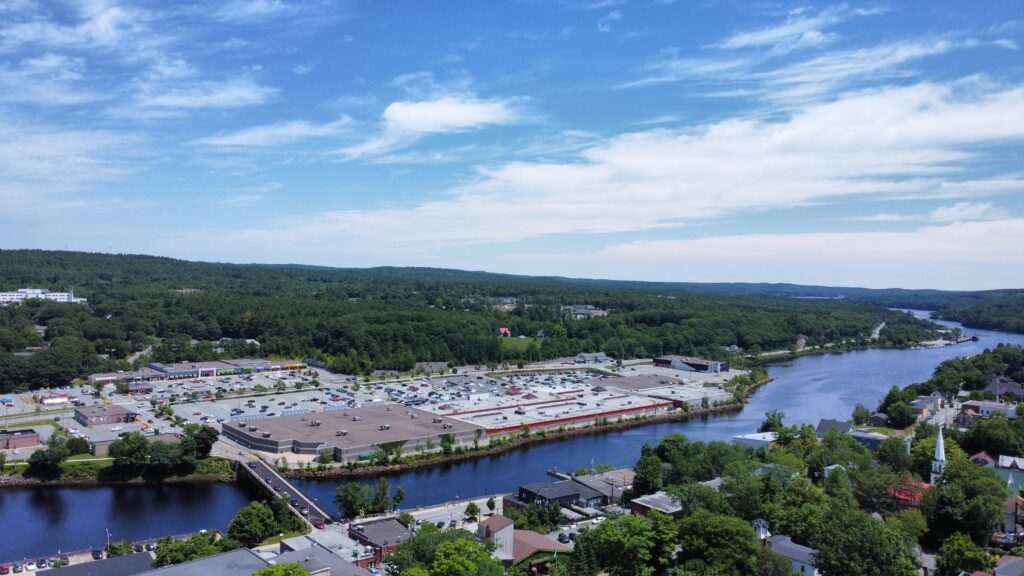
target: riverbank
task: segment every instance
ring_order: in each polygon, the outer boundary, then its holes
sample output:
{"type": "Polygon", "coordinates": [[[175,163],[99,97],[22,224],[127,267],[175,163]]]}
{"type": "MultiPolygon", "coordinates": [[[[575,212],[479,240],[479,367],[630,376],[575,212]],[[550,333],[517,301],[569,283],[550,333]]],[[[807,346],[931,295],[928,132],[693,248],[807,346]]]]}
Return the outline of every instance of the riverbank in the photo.
{"type": "Polygon", "coordinates": [[[124,479],[112,478],[112,463],[109,458],[102,461],[86,460],[73,460],[62,463],[62,477],[49,479],[28,477],[23,475],[27,468],[26,464],[9,464],[5,467],[19,466],[19,470],[13,471],[9,470],[0,475],[0,489],[7,487],[46,486],[108,486],[186,484],[234,483],[236,479],[230,460],[217,457],[213,457],[198,461],[196,470],[192,473],[157,477],[140,476],[124,479]]]}
{"type": "Polygon", "coordinates": [[[337,467],[326,470],[310,469],[290,469],[281,471],[287,478],[307,480],[334,478],[357,478],[371,476],[390,475],[437,466],[459,463],[498,455],[531,445],[560,442],[576,437],[602,434],[666,422],[677,422],[700,418],[705,419],[742,410],[750,394],[772,381],[771,377],[766,377],[744,388],[741,399],[727,404],[687,410],[677,409],[662,415],[624,418],[603,423],[594,423],[586,426],[552,431],[547,430],[535,432],[505,441],[498,445],[466,450],[459,453],[431,455],[409,461],[384,465],[369,465],[352,467],[337,467]]]}

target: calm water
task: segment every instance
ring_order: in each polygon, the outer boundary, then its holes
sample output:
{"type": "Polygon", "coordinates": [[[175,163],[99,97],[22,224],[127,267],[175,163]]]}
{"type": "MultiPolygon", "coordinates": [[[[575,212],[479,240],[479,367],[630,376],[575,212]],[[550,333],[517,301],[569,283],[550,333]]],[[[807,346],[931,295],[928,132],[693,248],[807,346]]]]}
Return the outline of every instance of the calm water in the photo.
{"type": "MultiPolygon", "coordinates": [[[[545,471],[553,466],[566,471],[595,463],[634,464],[644,443],[656,443],[668,433],[682,433],[694,440],[727,440],[735,434],[754,432],[768,410],[784,410],[787,423],[815,423],[821,418],[848,418],[857,402],[872,408],[892,385],[902,386],[927,379],[938,364],[947,359],[973,354],[1001,342],[1024,345],[1024,336],[980,330],[966,330],[981,337],[980,341],[932,350],[870,350],[806,357],[768,367],[775,381],[756,392],[742,411],[728,416],[655,425],[527,447],[497,456],[391,476],[392,485],[402,485],[408,494],[404,507],[434,504],[461,497],[511,491],[521,483],[545,480],[545,471]]],[[[0,490],[0,560],[6,561],[63,550],[75,550],[103,544],[107,527],[116,539],[139,539],[208,528],[224,528],[235,512],[253,496],[248,487],[227,485],[171,485],[148,487],[33,488],[0,490]]],[[[300,482],[302,488],[321,501],[330,502],[338,480],[300,482]]]]}

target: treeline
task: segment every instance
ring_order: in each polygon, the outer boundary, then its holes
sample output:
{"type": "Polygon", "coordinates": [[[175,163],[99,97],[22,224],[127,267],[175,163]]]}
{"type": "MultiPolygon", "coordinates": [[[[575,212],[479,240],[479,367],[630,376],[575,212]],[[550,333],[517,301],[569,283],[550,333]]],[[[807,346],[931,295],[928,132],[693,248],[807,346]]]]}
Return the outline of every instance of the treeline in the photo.
{"type": "Polygon", "coordinates": [[[73,377],[97,371],[130,369],[146,361],[206,360],[229,356],[317,357],[342,373],[369,374],[376,370],[409,370],[418,362],[450,362],[454,364],[494,364],[569,356],[585,351],[602,351],[614,357],[647,357],[663,354],[687,354],[723,359],[733,356],[724,349],[735,344],[746,354],[792,348],[799,334],[807,336],[807,346],[868,344],[872,329],[884,320],[881,344],[898,346],[934,337],[934,324],[877,307],[840,301],[697,293],[674,288],[670,285],[539,278],[429,269],[378,269],[356,270],[193,263],[154,257],[34,251],[0,251],[0,290],[27,286],[65,289],[73,285],[76,293],[89,299],[88,307],[36,301],[0,309],[0,391],[65,384],[73,377]],[[590,304],[611,312],[605,317],[577,320],[560,310],[564,304],[590,304]],[[498,327],[509,327],[514,335],[532,338],[526,346],[502,346],[496,334],[498,327]],[[511,314],[495,309],[498,297],[515,296],[519,304],[511,314]],[[29,349],[36,351],[30,359],[14,359],[9,353],[29,349]],[[129,364],[128,357],[148,349],[150,353],[129,364]]]}

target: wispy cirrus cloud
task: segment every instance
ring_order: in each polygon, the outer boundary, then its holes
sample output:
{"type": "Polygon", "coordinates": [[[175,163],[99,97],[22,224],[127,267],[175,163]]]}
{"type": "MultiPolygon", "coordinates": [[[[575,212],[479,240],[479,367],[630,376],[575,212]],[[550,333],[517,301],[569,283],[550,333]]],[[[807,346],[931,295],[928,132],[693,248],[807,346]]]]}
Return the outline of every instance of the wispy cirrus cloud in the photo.
{"type": "Polygon", "coordinates": [[[395,102],[387,106],[383,114],[379,134],[364,142],[339,150],[340,155],[348,159],[379,155],[405,147],[427,136],[464,132],[491,126],[511,124],[522,120],[525,116],[516,108],[516,101],[511,99],[482,100],[471,94],[441,96],[432,100],[395,102]]]}
{"type": "Polygon", "coordinates": [[[304,120],[294,120],[259,126],[255,126],[231,132],[224,132],[205,137],[192,141],[192,143],[206,147],[233,148],[273,147],[289,144],[309,139],[333,137],[345,133],[351,125],[351,119],[345,115],[337,120],[322,124],[317,124],[304,120]]]}
{"type": "Polygon", "coordinates": [[[809,10],[798,10],[782,23],[751,31],[737,32],[721,41],[716,47],[728,50],[737,50],[755,48],[767,48],[776,53],[784,53],[803,48],[824,46],[835,40],[837,35],[826,30],[852,17],[874,15],[885,13],[884,9],[852,9],[844,4],[829,7],[817,12],[809,10]]]}
{"type": "MultiPolygon", "coordinates": [[[[937,222],[961,222],[1005,219],[1010,217],[1010,212],[989,202],[958,202],[952,205],[938,207],[925,214],[907,213],[882,213],[861,217],[850,217],[845,219],[853,221],[882,222],[901,222],[914,221],[937,222]]],[[[1024,189],[1024,180],[1017,183],[1017,189],[1024,189]]]]}

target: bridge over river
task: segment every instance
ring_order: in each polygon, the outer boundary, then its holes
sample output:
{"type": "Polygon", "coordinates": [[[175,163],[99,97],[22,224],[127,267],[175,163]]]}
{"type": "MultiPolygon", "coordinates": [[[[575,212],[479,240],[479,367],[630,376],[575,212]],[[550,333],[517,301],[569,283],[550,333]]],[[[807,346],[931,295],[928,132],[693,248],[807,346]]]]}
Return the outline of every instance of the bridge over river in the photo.
{"type": "Polygon", "coordinates": [[[309,496],[293,484],[273,467],[261,460],[252,460],[245,462],[238,461],[236,465],[239,475],[244,475],[250,478],[255,485],[272,497],[287,496],[289,500],[289,505],[296,515],[315,526],[320,523],[327,523],[332,521],[332,515],[320,505],[316,499],[309,496]]]}

